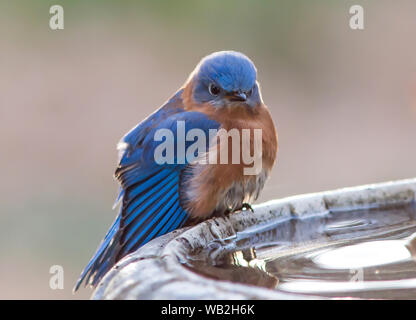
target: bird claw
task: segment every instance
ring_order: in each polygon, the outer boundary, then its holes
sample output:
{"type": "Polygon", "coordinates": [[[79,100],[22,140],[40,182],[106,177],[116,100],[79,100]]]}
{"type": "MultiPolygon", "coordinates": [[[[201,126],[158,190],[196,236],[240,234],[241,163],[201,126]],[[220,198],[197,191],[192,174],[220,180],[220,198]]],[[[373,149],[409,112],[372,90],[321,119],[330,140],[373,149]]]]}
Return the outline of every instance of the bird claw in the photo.
{"type": "Polygon", "coordinates": [[[254,213],[254,209],[252,207],[249,203],[243,203],[242,206],[241,210],[249,210],[253,213],[254,213]]]}

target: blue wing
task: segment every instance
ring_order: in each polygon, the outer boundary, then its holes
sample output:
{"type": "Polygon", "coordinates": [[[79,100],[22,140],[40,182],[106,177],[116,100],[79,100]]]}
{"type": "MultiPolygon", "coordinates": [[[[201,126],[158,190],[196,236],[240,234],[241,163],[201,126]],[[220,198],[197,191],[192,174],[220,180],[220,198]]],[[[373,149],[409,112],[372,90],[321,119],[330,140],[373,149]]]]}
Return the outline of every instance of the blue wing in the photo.
{"type": "MultiPolygon", "coordinates": [[[[181,108],[178,94],[164,106],[125,135],[121,141],[121,145],[119,165],[115,174],[121,185],[121,190],[118,200],[121,204],[119,214],[93,257],[81,275],[74,289],[76,291],[82,282],[95,286],[107,271],[119,260],[154,238],[179,228],[186,222],[188,215],[181,205],[180,192],[180,177],[187,164],[176,161],[172,164],[157,164],[154,159],[155,148],[162,142],[154,140],[154,134],[159,129],[170,129],[174,134],[176,132],[178,121],[184,121],[186,132],[195,128],[202,129],[208,138],[208,130],[220,128],[218,122],[208,119],[204,114],[197,112],[186,112],[181,108]]],[[[186,141],[185,149],[191,145],[194,141],[186,141]]],[[[176,134],[174,136],[176,146],[177,139],[176,134]]],[[[175,159],[179,156],[175,152],[175,159]]]]}

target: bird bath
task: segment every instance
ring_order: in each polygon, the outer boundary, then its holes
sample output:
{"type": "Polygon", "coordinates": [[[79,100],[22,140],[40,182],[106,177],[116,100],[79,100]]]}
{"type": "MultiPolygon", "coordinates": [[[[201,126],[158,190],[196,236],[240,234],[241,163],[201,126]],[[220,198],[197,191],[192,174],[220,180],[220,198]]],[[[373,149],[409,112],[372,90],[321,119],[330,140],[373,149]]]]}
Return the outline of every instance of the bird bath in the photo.
{"type": "Polygon", "coordinates": [[[209,220],[194,227],[178,230],[154,240],[123,259],[103,278],[92,295],[93,299],[299,299],[322,298],[351,298],[416,299],[416,178],[400,181],[349,188],[276,200],[255,206],[253,211],[242,211],[228,217],[209,220]]]}

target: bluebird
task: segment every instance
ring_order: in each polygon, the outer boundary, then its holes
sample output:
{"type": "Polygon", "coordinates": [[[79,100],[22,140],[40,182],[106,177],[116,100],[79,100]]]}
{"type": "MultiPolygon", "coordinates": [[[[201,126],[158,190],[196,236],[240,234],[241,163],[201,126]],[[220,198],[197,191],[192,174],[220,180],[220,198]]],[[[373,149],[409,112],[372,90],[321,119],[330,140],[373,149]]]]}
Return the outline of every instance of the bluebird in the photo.
{"type": "MultiPolygon", "coordinates": [[[[83,282],[94,287],[105,274],[110,269],[122,258],[151,240],[181,227],[188,226],[212,217],[225,215],[238,210],[251,208],[251,203],[256,200],[276,160],[278,145],[276,129],[269,111],[262,99],[255,66],[249,58],[241,53],[233,51],[221,51],[209,55],[201,60],[182,87],[163,105],[125,135],[119,143],[119,162],[114,174],[120,185],[120,192],[116,202],[119,206],[119,213],[94,255],[80,276],[74,288],[75,292],[83,282]],[[195,128],[208,135],[216,130],[237,130],[240,134],[244,129],[261,130],[261,152],[258,156],[261,161],[261,170],[252,174],[245,174],[244,169],[249,166],[243,161],[237,162],[233,161],[217,162],[190,161],[176,152],[173,161],[162,164],[156,161],[155,152],[162,142],[154,137],[160,129],[167,129],[174,133],[174,143],[179,145],[178,127],[180,123],[185,124],[185,135],[195,128]]],[[[211,140],[206,142],[207,151],[221,150],[221,145],[212,145],[211,140]]],[[[254,136],[249,134],[249,151],[253,152],[254,136]]],[[[191,142],[185,140],[184,147],[185,153],[191,146],[191,142]]]]}

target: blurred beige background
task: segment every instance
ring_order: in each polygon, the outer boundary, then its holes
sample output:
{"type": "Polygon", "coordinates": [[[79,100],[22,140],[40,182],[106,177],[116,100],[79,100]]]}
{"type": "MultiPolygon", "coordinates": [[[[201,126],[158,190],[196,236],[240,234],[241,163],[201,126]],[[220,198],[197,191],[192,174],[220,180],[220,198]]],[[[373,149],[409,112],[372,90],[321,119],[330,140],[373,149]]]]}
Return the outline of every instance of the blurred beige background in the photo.
{"type": "Polygon", "coordinates": [[[112,176],[117,157],[115,146],[121,136],[167,99],[181,85],[200,58],[214,51],[230,49],[244,52],[256,63],[265,101],[268,105],[277,124],[280,141],[278,164],[259,201],[303,193],[416,176],[416,41],[416,1],[258,1],[146,1],[0,1],[0,148],[1,152],[0,251],[0,298],[81,299],[89,297],[91,291],[83,290],[73,297],[71,290],[78,276],[106,232],[115,215],[111,209],[118,187],[112,176]],[[365,31],[354,31],[349,28],[349,6],[362,3],[365,11],[365,31]],[[49,7],[54,4],[62,4],[65,11],[65,30],[55,31],[49,29],[49,7]],[[65,272],[64,290],[50,290],[49,285],[49,267],[54,264],[63,265],[65,272]]]}

